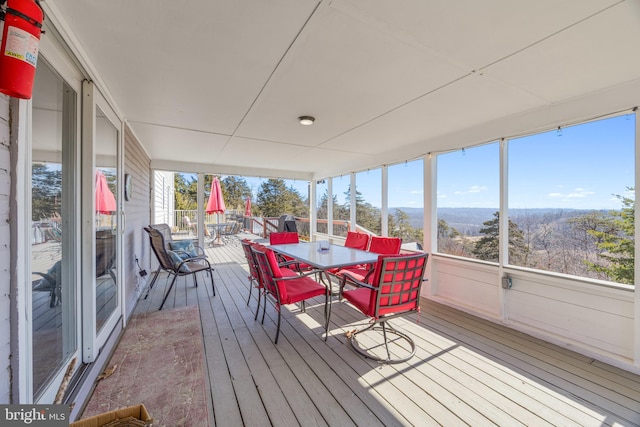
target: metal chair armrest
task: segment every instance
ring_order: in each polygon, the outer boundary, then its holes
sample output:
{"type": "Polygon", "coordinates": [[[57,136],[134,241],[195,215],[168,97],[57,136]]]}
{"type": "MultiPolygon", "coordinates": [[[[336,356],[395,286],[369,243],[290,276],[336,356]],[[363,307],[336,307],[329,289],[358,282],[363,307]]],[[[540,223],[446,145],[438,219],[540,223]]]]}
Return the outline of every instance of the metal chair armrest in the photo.
{"type": "MultiPolygon", "coordinates": [[[[341,295],[344,288],[348,281],[350,285],[353,285],[359,287],[364,287],[373,290],[377,288],[369,284],[359,280],[352,276],[347,272],[343,272],[340,284],[340,289],[339,291],[341,295]]],[[[371,274],[368,272],[367,277],[371,274]]]]}

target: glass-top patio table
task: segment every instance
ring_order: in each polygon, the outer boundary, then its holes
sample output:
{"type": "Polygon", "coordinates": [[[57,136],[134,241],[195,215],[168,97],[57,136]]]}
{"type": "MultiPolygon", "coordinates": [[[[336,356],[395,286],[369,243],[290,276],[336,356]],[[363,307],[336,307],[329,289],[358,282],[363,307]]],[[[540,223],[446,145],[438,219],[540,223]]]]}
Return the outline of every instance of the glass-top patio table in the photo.
{"type": "Polygon", "coordinates": [[[289,244],[285,244],[269,245],[271,249],[277,252],[294,258],[301,262],[308,264],[318,269],[328,271],[326,270],[361,264],[376,263],[379,254],[352,248],[331,244],[328,245],[329,250],[320,250],[320,242],[315,242],[304,242],[289,244]]]}
{"type": "Polygon", "coordinates": [[[333,244],[328,244],[326,241],[322,242],[324,246],[328,246],[328,249],[321,250],[321,242],[317,241],[315,242],[304,242],[288,244],[278,244],[268,246],[273,250],[281,254],[286,255],[322,271],[320,278],[321,282],[328,281],[327,285],[330,289],[332,294],[336,296],[328,271],[333,269],[362,264],[376,263],[379,254],[366,251],[333,244]]]}

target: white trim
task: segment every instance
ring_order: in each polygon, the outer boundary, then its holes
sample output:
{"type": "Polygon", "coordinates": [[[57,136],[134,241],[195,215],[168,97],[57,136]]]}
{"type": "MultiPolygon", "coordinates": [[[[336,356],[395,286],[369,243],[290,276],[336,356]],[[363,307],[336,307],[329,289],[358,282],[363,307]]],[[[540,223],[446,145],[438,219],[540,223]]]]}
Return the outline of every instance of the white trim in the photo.
{"type": "Polygon", "coordinates": [[[235,176],[244,176],[268,178],[279,178],[295,180],[312,181],[312,174],[301,172],[276,169],[247,167],[199,163],[192,163],[164,160],[153,160],[152,158],[150,165],[151,170],[171,171],[185,173],[200,173],[235,176]]]}
{"type": "Polygon", "coordinates": [[[634,290],[634,366],[640,369],[640,291],[637,289],[640,284],[640,219],[637,194],[640,190],[640,112],[635,111],[635,132],[636,130],[635,139],[635,194],[634,198],[635,222],[634,226],[635,232],[634,241],[635,249],[634,290]]]}
{"type": "Polygon", "coordinates": [[[81,231],[82,238],[81,263],[84,267],[81,274],[81,283],[87,284],[81,290],[82,340],[82,363],[92,363],[98,355],[96,336],[96,327],[95,286],[91,286],[95,281],[95,256],[94,233],[94,215],[95,197],[93,188],[94,184],[94,173],[95,165],[92,146],[95,140],[95,93],[93,81],[83,81],[82,100],[82,128],[81,143],[83,147],[81,161],[82,168],[81,177],[82,186],[81,191],[82,198],[81,217],[82,226],[81,231]]]}
{"type": "Polygon", "coordinates": [[[29,276],[31,269],[30,238],[28,238],[31,227],[31,203],[30,196],[31,180],[30,167],[25,167],[31,163],[31,134],[30,127],[32,122],[31,101],[13,100],[13,105],[18,105],[18,112],[13,114],[13,119],[18,118],[17,128],[16,149],[13,153],[17,158],[15,165],[19,173],[15,173],[16,181],[15,185],[16,193],[16,251],[17,255],[15,276],[19,289],[16,296],[17,323],[18,355],[18,396],[19,402],[32,403],[33,399],[32,315],[32,300],[29,276]]]}

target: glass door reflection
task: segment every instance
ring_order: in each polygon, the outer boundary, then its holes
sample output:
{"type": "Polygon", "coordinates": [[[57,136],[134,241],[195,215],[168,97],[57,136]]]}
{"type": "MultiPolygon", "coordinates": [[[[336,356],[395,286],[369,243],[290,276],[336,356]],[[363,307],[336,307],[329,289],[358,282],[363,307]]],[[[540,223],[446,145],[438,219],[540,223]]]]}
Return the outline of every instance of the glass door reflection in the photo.
{"type": "Polygon", "coordinates": [[[46,61],[42,60],[38,67],[34,85],[32,109],[31,190],[31,267],[32,346],[32,388],[34,397],[40,396],[78,348],[77,336],[78,332],[76,294],[76,279],[74,272],[76,255],[73,243],[75,236],[74,198],[77,191],[78,175],[73,163],[76,140],[77,94],[54,72],[46,61]]]}
{"type": "Polygon", "coordinates": [[[118,232],[117,211],[117,183],[118,171],[117,167],[118,131],[97,106],[96,117],[96,139],[95,200],[95,238],[96,274],[95,279],[96,311],[96,329],[98,333],[118,306],[118,291],[116,275],[117,246],[116,242],[118,232]]]}

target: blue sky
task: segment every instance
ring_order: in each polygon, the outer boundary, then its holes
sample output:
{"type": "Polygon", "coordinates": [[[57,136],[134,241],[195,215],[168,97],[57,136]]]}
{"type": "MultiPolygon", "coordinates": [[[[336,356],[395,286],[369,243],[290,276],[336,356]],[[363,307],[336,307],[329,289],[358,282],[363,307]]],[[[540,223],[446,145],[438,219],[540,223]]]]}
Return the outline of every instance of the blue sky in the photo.
{"type": "MultiPolygon", "coordinates": [[[[529,208],[618,209],[622,206],[614,194],[633,197],[626,189],[634,186],[634,161],[635,117],[630,114],[565,128],[531,136],[512,139],[509,144],[509,208],[529,208]]],[[[498,144],[496,143],[438,156],[438,207],[489,207],[494,208],[499,207],[498,144]]]]}
{"type": "MultiPolygon", "coordinates": [[[[522,209],[549,208],[582,209],[619,209],[622,205],[614,195],[633,196],[626,188],[634,185],[634,163],[635,117],[632,113],[591,122],[529,136],[511,139],[509,143],[509,207],[522,209]]],[[[438,207],[468,207],[499,208],[499,146],[497,142],[438,155],[438,186],[437,201],[438,207]]],[[[423,163],[421,159],[389,166],[389,190],[388,201],[390,207],[423,207],[423,163]]],[[[377,207],[381,206],[381,171],[377,168],[357,173],[357,188],[366,201],[377,207]]],[[[333,178],[334,191],[340,203],[344,203],[344,192],[350,181],[349,174],[333,178]]],[[[306,197],[308,182],[298,180],[286,180],[287,186],[292,187],[306,197]]],[[[266,178],[244,177],[252,190],[254,198],[266,178]]]]}

